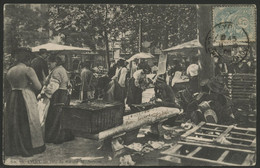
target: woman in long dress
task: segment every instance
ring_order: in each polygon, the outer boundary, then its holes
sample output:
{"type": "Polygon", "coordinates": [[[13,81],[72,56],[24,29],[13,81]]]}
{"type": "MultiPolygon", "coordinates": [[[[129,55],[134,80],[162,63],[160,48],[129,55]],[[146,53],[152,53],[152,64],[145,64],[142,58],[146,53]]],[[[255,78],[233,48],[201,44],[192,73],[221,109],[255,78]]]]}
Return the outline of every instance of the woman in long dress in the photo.
{"type": "Polygon", "coordinates": [[[41,98],[46,98],[46,97],[50,99],[50,104],[46,119],[45,126],[45,141],[48,143],[56,143],[56,144],[71,140],[74,138],[70,130],[68,130],[62,129],[61,121],[62,113],[62,105],[69,105],[69,100],[70,102],[68,89],[69,79],[67,73],[65,69],[61,64],[62,60],[58,56],[50,55],[52,56],[48,57],[48,61],[47,61],[50,72],[46,80],[46,83],[43,88],[41,93],[38,97],[38,99],[41,98]]]}
{"type": "Polygon", "coordinates": [[[133,104],[141,104],[142,102],[142,93],[146,88],[146,83],[147,85],[146,79],[146,75],[143,70],[144,69],[139,69],[134,73],[132,78],[129,81],[129,83],[127,95],[127,102],[126,102],[130,108],[132,105],[133,104]]]}
{"type": "Polygon", "coordinates": [[[30,50],[24,48],[20,48],[15,51],[16,65],[9,69],[7,73],[7,79],[11,86],[12,90],[8,97],[6,105],[6,109],[4,112],[4,154],[8,156],[19,155],[26,157],[45,151],[45,146],[42,133],[36,97],[32,89],[41,90],[41,85],[34,70],[30,67],[28,67],[30,55],[30,50]]]}

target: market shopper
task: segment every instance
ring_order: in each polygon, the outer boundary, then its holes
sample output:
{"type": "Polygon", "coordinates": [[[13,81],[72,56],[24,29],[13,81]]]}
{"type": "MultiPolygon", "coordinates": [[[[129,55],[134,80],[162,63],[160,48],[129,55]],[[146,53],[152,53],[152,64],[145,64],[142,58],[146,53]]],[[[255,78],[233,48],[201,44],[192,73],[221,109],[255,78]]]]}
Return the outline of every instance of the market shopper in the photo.
{"type": "Polygon", "coordinates": [[[47,62],[46,60],[48,56],[47,51],[46,49],[40,49],[39,52],[39,56],[33,59],[31,63],[32,68],[34,69],[36,73],[38,78],[42,85],[44,85],[45,80],[48,75],[48,67],[47,62]]]}
{"type": "Polygon", "coordinates": [[[93,73],[94,72],[90,71],[90,64],[88,62],[84,62],[83,64],[82,62],[81,79],[82,82],[81,85],[80,100],[83,101],[87,101],[93,99],[93,96],[95,95],[92,94],[94,89],[93,88],[92,83],[93,73]]]}
{"type": "Polygon", "coordinates": [[[66,70],[65,69],[61,64],[62,61],[60,57],[53,55],[51,55],[48,59],[48,65],[50,72],[50,73],[47,78],[46,83],[46,84],[43,88],[41,93],[38,97],[38,99],[42,98],[46,98],[46,97],[50,99],[50,104],[45,124],[45,139],[47,143],[61,143],[65,141],[71,140],[74,138],[72,134],[69,130],[65,130],[61,128],[61,117],[62,109],[61,105],[69,105],[69,100],[68,87],[69,81],[66,70]]]}
{"type": "Polygon", "coordinates": [[[142,102],[142,92],[146,89],[147,85],[146,78],[146,74],[145,74],[143,69],[139,69],[134,73],[132,78],[130,78],[129,83],[129,85],[127,89],[127,100],[126,102],[131,109],[132,104],[141,104],[142,102]]]}
{"type": "Polygon", "coordinates": [[[112,80],[114,80],[115,87],[114,90],[114,100],[122,102],[122,104],[125,104],[126,92],[126,78],[128,71],[126,67],[125,66],[125,60],[121,59],[119,59],[117,63],[118,65],[118,69],[117,67],[116,73],[114,77],[112,77],[112,80]]]}
{"type": "Polygon", "coordinates": [[[31,156],[38,153],[45,151],[45,146],[40,123],[40,119],[38,110],[37,106],[37,102],[35,94],[32,90],[40,90],[42,86],[35,72],[32,68],[28,66],[29,62],[30,51],[25,48],[20,48],[15,51],[16,65],[9,69],[7,73],[7,79],[11,86],[12,90],[7,100],[6,109],[4,112],[4,151],[5,155],[9,156],[16,155],[21,155],[25,157],[31,156]]]}
{"type": "Polygon", "coordinates": [[[138,60],[137,59],[133,59],[135,60],[131,61],[130,66],[130,77],[133,77],[133,74],[137,71],[138,65],[138,60]]]}

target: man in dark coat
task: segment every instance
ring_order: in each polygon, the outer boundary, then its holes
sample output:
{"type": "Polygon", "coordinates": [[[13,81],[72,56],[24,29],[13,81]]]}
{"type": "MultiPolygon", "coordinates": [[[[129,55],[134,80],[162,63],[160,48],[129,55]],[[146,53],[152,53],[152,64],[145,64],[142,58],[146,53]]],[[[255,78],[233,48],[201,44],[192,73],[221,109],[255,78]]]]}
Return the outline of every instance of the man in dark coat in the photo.
{"type": "Polygon", "coordinates": [[[44,84],[45,80],[49,73],[48,72],[48,67],[46,59],[48,57],[47,52],[47,50],[45,49],[40,49],[39,52],[39,56],[33,59],[31,63],[31,67],[34,69],[39,80],[42,85],[44,84]]]}

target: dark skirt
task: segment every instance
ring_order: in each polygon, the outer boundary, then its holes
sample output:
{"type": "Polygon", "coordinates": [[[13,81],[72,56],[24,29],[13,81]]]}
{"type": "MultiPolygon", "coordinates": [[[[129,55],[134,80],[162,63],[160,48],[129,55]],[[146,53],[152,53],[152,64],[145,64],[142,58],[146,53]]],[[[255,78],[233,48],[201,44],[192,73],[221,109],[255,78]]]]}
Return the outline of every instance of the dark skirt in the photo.
{"type": "Polygon", "coordinates": [[[117,101],[122,102],[120,103],[125,104],[126,93],[126,89],[125,87],[121,87],[119,83],[116,81],[115,82],[114,96],[114,100],[117,101]]]}
{"type": "Polygon", "coordinates": [[[57,90],[52,96],[52,97],[50,100],[50,104],[48,112],[46,119],[45,126],[45,142],[50,143],[55,143],[57,144],[62,143],[66,141],[72,140],[75,138],[74,137],[70,130],[64,129],[62,129],[61,125],[62,109],[62,105],[69,105],[69,96],[67,90],[57,90]]]}
{"type": "Polygon", "coordinates": [[[133,104],[141,104],[142,102],[142,91],[143,93],[142,89],[135,86],[135,80],[136,79],[132,78],[129,80],[129,84],[127,94],[127,102],[126,102],[130,107],[133,104]]]}
{"type": "Polygon", "coordinates": [[[24,98],[21,90],[13,90],[7,99],[6,110],[4,110],[4,154],[7,156],[20,155],[26,157],[32,156],[32,155],[44,152],[46,147],[45,146],[45,145],[35,148],[33,148],[32,143],[29,123],[27,111],[24,98]]]}

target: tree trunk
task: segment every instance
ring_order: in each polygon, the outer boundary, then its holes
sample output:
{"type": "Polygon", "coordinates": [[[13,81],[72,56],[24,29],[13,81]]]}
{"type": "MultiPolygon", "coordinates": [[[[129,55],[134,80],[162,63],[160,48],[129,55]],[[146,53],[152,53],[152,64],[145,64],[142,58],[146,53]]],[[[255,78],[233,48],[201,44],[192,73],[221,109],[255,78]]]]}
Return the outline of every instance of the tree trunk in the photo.
{"type": "Polygon", "coordinates": [[[139,52],[142,52],[142,17],[140,14],[139,19],[139,52]]]}
{"type": "Polygon", "coordinates": [[[110,68],[110,61],[109,52],[109,48],[108,37],[107,30],[105,30],[105,39],[106,53],[106,57],[105,55],[106,60],[106,64],[108,71],[110,68]]]}
{"type": "Polygon", "coordinates": [[[207,35],[211,30],[212,26],[213,28],[211,17],[211,6],[205,5],[197,5],[197,14],[198,34],[198,39],[200,43],[203,47],[200,51],[199,60],[201,67],[200,66],[201,69],[199,75],[199,82],[205,79],[209,79],[214,76],[214,63],[209,52],[206,52],[205,48],[205,44],[204,46],[207,36],[207,35]]]}
{"type": "MultiPolygon", "coordinates": [[[[106,53],[105,57],[106,63],[106,65],[109,72],[110,67],[110,63],[109,52],[109,47],[108,36],[107,27],[104,28],[105,39],[106,53]]],[[[108,8],[107,4],[105,10],[106,11],[105,16],[105,23],[107,23],[108,8]]]]}

